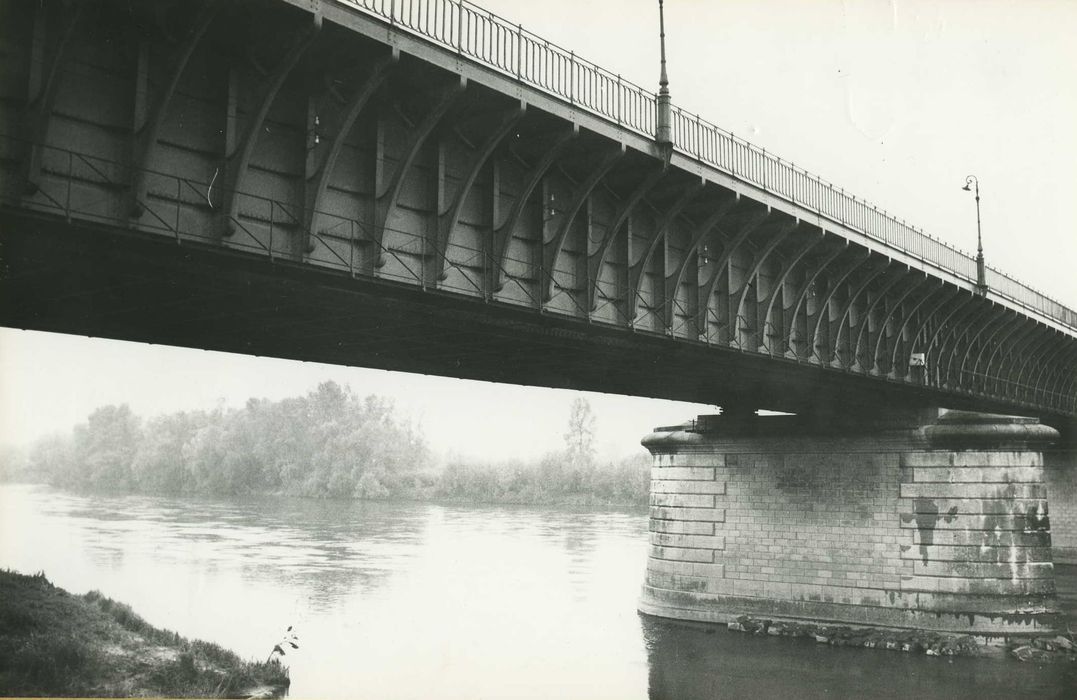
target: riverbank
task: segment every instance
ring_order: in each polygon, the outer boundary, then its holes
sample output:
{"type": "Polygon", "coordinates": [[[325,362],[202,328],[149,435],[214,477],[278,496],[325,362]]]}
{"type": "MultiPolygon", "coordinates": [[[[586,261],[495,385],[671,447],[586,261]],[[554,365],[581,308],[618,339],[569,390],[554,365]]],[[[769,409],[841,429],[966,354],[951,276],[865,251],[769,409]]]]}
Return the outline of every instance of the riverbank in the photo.
{"type": "Polygon", "coordinates": [[[31,576],[0,569],[0,696],[26,695],[65,696],[247,697],[254,689],[271,690],[280,695],[289,685],[288,671],[277,662],[263,663],[242,661],[237,655],[212,643],[182,638],[176,633],[151,626],[126,605],[107,598],[95,591],[79,596],[52,585],[42,573],[31,576]]]}

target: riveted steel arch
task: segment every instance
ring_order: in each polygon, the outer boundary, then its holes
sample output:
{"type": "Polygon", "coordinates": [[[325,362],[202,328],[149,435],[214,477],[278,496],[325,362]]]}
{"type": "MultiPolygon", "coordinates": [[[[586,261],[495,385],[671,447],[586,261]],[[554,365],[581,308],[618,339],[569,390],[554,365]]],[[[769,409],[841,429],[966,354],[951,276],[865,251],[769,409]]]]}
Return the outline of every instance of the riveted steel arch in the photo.
{"type": "MultiPolygon", "coordinates": [[[[804,222],[798,222],[798,228],[808,229],[802,234],[806,241],[788,257],[782,260],[782,266],[774,282],[770,293],[760,305],[762,312],[758,317],[762,320],[763,337],[768,337],[767,329],[776,327],[773,322],[775,301],[784,293],[789,275],[805,257],[810,252],[827,240],[827,235],[822,229],[810,228],[800,225],[804,222]]],[[[784,332],[786,323],[772,336],[784,339],[777,354],[783,354],[789,349],[784,340],[788,334],[784,332]]],[[[775,351],[762,342],[761,349],[769,354],[775,355],[775,351]]],[[[785,308],[783,305],[783,323],[785,308]]]]}
{"type": "Polygon", "coordinates": [[[453,232],[458,222],[465,202],[482,168],[496,149],[524,116],[526,112],[526,104],[522,102],[501,113],[497,119],[498,123],[475,153],[464,179],[459,186],[449,210],[445,212],[438,212],[438,226],[436,248],[436,275],[439,280],[444,280],[446,276],[447,253],[453,232]]]}
{"type": "Polygon", "coordinates": [[[977,295],[971,295],[949,310],[947,315],[935,321],[934,328],[923,347],[927,364],[925,374],[925,380],[934,379],[931,383],[936,386],[940,386],[941,379],[938,366],[941,362],[941,346],[945,341],[948,334],[957,334],[959,329],[979,308],[978,302],[981,298],[977,295]],[[937,345],[941,334],[943,341],[937,345]]]}
{"type": "MultiPolygon", "coordinates": [[[[842,331],[846,326],[846,319],[851,323],[851,313],[855,304],[866,291],[871,284],[882,275],[893,270],[893,266],[888,260],[884,260],[873,268],[867,270],[858,284],[850,292],[845,302],[840,309],[836,323],[831,325],[830,356],[829,361],[847,367],[851,365],[852,361],[848,363],[841,363],[840,351],[842,336],[842,331]]],[[[900,279],[900,275],[894,275],[900,279]]]]}
{"type": "Polygon", "coordinates": [[[307,26],[298,32],[292,46],[274,68],[262,93],[258,108],[248,124],[243,136],[241,144],[235,154],[229,154],[222,189],[223,234],[228,237],[234,234],[238,219],[238,191],[242,188],[251,158],[263,129],[263,125],[271,107],[292,70],[316,38],[322,26],[321,13],[315,13],[307,26]]]}
{"type": "Polygon", "coordinates": [[[814,330],[812,334],[809,357],[817,357],[822,364],[829,361],[818,352],[820,345],[820,332],[824,318],[828,315],[830,304],[838,290],[848,277],[863,266],[868,264],[871,259],[870,251],[864,250],[858,255],[854,255],[846,266],[837,270],[837,277],[827,277],[827,290],[823,301],[818,305],[815,317],[814,330]]]}
{"type": "Polygon", "coordinates": [[[579,134],[578,125],[572,124],[557,134],[544,150],[542,158],[531,168],[525,184],[502,225],[495,225],[493,240],[492,263],[492,275],[496,278],[495,290],[499,291],[504,287],[505,277],[503,265],[509,242],[517,229],[524,209],[534,190],[550,168],[564,152],[566,148],[579,134]]]}
{"type": "Polygon", "coordinates": [[[578,184],[573,199],[568,207],[552,240],[543,247],[543,259],[548,278],[542,284],[544,303],[552,300],[554,279],[552,271],[561,252],[566,237],[584,203],[601,181],[626,153],[626,146],[622,143],[607,150],[600,158],[582,183],[578,184]]]}
{"type": "MultiPolygon", "coordinates": [[[[25,192],[32,194],[37,191],[41,170],[42,152],[41,145],[47,141],[59,87],[63,74],[61,69],[76,28],[88,2],[69,3],[59,37],[42,81],[36,70],[31,70],[26,107],[23,117],[23,133],[28,153],[24,161],[23,180],[25,192]]],[[[39,3],[34,15],[32,62],[36,65],[44,64],[45,38],[47,28],[46,3],[39,3]]]]}
{"type": "Polygon", "coordinates": [[[587,308],[594,312],[597,305],[598,284],[602,268],[609,248],[636,207],[643,199],[668,173],[668,164],[664,161],[660,161],[647,174],[625,199],[620,201],[610,224],[606,229],[595,251],[588,256],[588,267],[589,281],[587,293],[587,308]]]}
{"type": "Polygon", "coordinates": [[[1005,375],[1007,383],[1006,395],[1017,399],[1021,390],[1020,379],[1017,369],[1028,357],[1032,346],[1040,339],[1038,331],[1042,331],[1043,327],[1036,323],[1030,330],[1025,323],[1026,330],[1023,336],[1012,340],[1002,362],[1000,362],[999,375],[1005,375]]]}
{"type": "MultiPolygon", "coordinates": [[[[914,268],[906,266],[902,271],[894,275],[893,279],[885,286],[879,292],[864,311],[864,320],[858,327],[853,347],[852,358],[852,368],[870,371],[877,369],[875,358],[871,357],[872,363],[869,367],[862,367],[861,362],[863,343],[865,336],[870,341],[870,324],[871,317],[878,305],[885,300],[889,300],[893,303],[900,304],[908,294],[912,292],[922,281],[915,278],[915,272],[914,268]],[[912,283],[904,290],[897,294],[896,298],[891,297],[892,290],[904,281],[912,278],[912,283]]],[[[881,327],[888,319],[890,314],[886,313],[881,327]]]]}
{"type": "Polygon", "coordinates": [[[973,306],[959,328],[955,328],[940,344],[934,366],[937,376],[937,382],[939,386],[950,386],[956,379],[953,370],[954,359],[960,354],[967,353],[972,345],[973,339],[995,312],[992,304],[986,303],[981,298],[981,303],[973,306]]]}
{"type": "Polygon", "coordinates": [[[785,345],[789,354],[800,359],[801,353],[793,343],[801,340],[797,325],[797,321],[801,308],[805,308],[805,337],[807,333],[807,321],[806,300],[814,288],[816,280],[844,253],[851,250],[846,241],[840,240],[839,244],[822,260],[815,263],[810,275],[806,275],[794,302],[792,306],[792,313],[787,319],[785,345]],[[795,340],[794,335],[798,336],[795,340]]]}
{"type": "MultiPolygon", "coordinates": [[[[899,323],[898,332],[893,335],[894,341],[891,349],[888,376],[895,379],[907,376],[907,362],[904,368],[905,372],[898,375],[898,354],[903,344],[907,346],[915,342],[920,330],[910,335],[906,334],[906,330],[913,321],[920,309],[938,294],[940,298],[934,300],[932,305],[926,313],[920,314],[922,321],[920,328],[923,324],[928,322],[934,313],[946,303],[960,294],[961,289],[948,287],[940,282],[937,288],[928,292],[907,311],[899,323]]],[[[908,350],[911,356],[912,351],[908,350]]]]}
{"type": "Polygon", "coordinates": [[[386,228],[397,205],[405,179],[424,144],[449,110],[457,101],[467,88],[467,79],[459,75],[438,90],[432,106],[428,108],[422,121],[411,129],[410,140],[404,150],[404,154],[385,188],[376,193],[376,209],[374,227],[375,244],[378,250],[377,267],[382,267],[386,261],[383,253],[386,228]]]}
{"type": "Polygon", "coordinates": [[[144,124],[140,125],[134,136],[132,159],[132,176],[130,210],[135,218],[143,215],[146,192],[146,174],[152,163],[162,127],[173,97],[192,55],[215,17],[221,5],[220,0],[207,0],[201,8],[189,28],[172,66],[165,87],[157,96],[144,124]]]}
{"type": "Polygon", "coordinates": [[[702,327],[707,329],[707,320],[714,302],[715,291],[720,280],[727,271],[728,265],[735,252],[745,245],[752,233],[766,222],[772,215],[771,209],[767,207],[757,212],[747,214],[747,220],[741,224],[735,236],[731,241],[717,226],[714,230],[718,232],[723,241],[723,250],[721,256],[717,259],[714,270],[706,283],[702,288],[700,310],[702,327]]]}
{"type": "MultiPolygon", "coordinates": [[[[889,338],[894,338],[895,343],[902,330],[905,320],[908,316],[906,301],[914,292],[923,289],[922,295],[919,302],[910,302],[914,307],[943,286],[942,281],[925,274],[923,278],[909,287],[895,302],[890,305],[882,321],[879,325],[879,331],[872,346],[872,360],[875,374],[879,375],[883,373],[883,362],[892,349],[889,345],[884,349],[885,341],[889,338]],[[896,328],[896,332],[888,334],[887,328],[896,328]]],[[[886,366],[886,373],[890,374],[894,367],[890,364],[886,366]]]]}
{"type": "MultiPolygon", "coordinates": [[[[638,301],[644,272],[652,257],[659,241],[668,235],[668,229],[688,204],[704,187],[703,181],[695,181],[684,189],[678,198],[666,208],[656,225],[652,234],[648,239],[645,250],[637,262],[629,266],[629,293],[627,303],[627,315],[631,320],[637,316],[638,301]]],[[[668,330],[672,326],[669,318],[664,318],[663,321],[668,330]]],[[[664,280],[665,274],[663,269],[662,274],[664,280]]]]}
{"type": "MultiPolygon", "coordinates": [[[[739,324],[743,317],[744,306],[748,291],[751,289],[753,281],[757,281],[760,269],[773,252],[791,233],[800,223],[794,219],[781,222],[774,233],[764,247],[756,254],[753,266],[744,279],[734,311],[733,319],[735,331],[731,335],[731,342],[741,347],[739,336],[739,324]]],[[[754,330],[758,333],[760,324],[757,319],[757,328],[754,330]]],[[[757,346],[759,342],[758,334],[755,340],[757,346]]],[[[757,347],[750,347],[753,351],[757,347]]]]}
{"type": "Polygon", "coordinates": [[[1000,374],[999,369],[1008,349],[1008,341],[1024,326],[1024,318],[1016,313],[1014,322],[1009,329],[996,340],[991,352],[987,357],[983,370],[986,380],[993,382],[991,391],[998,394],[999,388],[1000,374]],[[995,364],[998,357],[999,362],[995,364]]]}
{"type": "MultiPolygon", "coordinates": [[[[675,296],[683,281],[684,275],[689,263],[693,260],[698,260],[698,248],[712,232],[715,226],[731,211],[738,201],[738,196],[734,193],[730,193],[720,199],[715,208],[701,223],[693,225],[692,237],[687,248],[672,275],[668,276],[665,283],[664,318],[668,320],[672,320],[674,312],[673,308],[675,296]]],[[[699,311],[697,307],[694,322],[698,325],[699,311]]],[[[698,292],[696,301],[698,306],[698,292]]]]}
{"type": "Polygon", "coordinates": [[[991,346],[992,338],[1016,321],[1014,312],[1005,309],[992,318],[991,322],[984,327],[978,335],[976,344],[970,346],[970,352],[963,357],[959,370],[961,377],[972,376],[973,386],[981,385],[980,392],[986,391],[984,376],[980,371],[980,364],[991,346]],[[983,335],[982,341],[978,338],[983,335]]]}
{"type": "Polygon", "coordinates": [[[321,210],[326,192],[332,179],[337,162],[346,141],[356,121],[366,106],[388,77],[391,70],[398,64],[399,52],[393,50],[389,55],[375,61],[366,77],[348,99],[325,154],[313,175],[313,183],[308,179],[306,190],[307,194],[305,217],[305,237],[315,230],[317,213],[321,210]]]}

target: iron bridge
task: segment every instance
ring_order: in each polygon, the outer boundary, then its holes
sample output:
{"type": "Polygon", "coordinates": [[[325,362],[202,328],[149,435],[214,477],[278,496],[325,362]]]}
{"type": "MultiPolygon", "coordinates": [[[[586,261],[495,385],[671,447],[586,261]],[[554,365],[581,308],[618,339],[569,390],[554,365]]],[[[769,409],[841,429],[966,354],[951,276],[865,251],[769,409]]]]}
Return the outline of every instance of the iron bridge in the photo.
{"type": "Polygon", "coordinates": [[[351,365],[792,411],[944,406],[1071,419],[1077,415],[1077,313],[996,270],[986,269],[986,290],[978,287],[973,259],[825,181],[674,107],[671,146],[656,142],[656,95],[469,3],[447,0],[5,0],[0,3],[0,323],[10,326],[351,365]]]}

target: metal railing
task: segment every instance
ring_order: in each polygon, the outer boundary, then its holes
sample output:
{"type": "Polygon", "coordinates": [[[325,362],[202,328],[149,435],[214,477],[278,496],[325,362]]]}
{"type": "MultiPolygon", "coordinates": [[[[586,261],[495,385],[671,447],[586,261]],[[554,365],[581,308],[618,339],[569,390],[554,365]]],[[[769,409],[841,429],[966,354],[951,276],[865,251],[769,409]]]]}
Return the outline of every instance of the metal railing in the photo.
{"type": "MultiPolygon", "coordinates": [[[[626,80],[466,0],[336,0],[388,21],[390,25],[423,37],[536,88],[543,90],[650,139],[655,134],[656,98],[652,92],[626,80]]],[[[968,281],[976,282],[976,266],[973,257],[838,187],[680,108],[673,107],[673,133],[674,149],[828,219],[968,281]]],[[[995,269],[988,268],[987,281],[991,292],[1077,330],[1077,312],[995,269]]]]}

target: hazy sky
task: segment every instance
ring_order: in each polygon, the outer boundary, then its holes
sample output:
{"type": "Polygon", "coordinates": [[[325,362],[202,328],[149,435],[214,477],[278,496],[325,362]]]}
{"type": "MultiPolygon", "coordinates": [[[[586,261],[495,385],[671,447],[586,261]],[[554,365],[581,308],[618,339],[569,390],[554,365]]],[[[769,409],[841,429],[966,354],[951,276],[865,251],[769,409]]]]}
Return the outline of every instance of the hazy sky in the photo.
{"type": "MultiPolygon", "coordinates": [[[[960,189],[970,172],[981,179],[984,247],[987,262],[1073,307],[1077,305],[1077,240],[1072,213],[1077,187],[1077,2],[1040,0],[993,2],[982,0],[848,1],[830,0],[666,0],[669,73],[674,102],[966,250],[975,250],[975,202],[960,189]]],[[[0,329],[0,442],[23,443],[54,429],[67,429],[99,404],[125,402],[144,415],[183,409],[242,404],[248,396],[279,397],[299,394],[330,377],[358,391],[392,396],[403,411],[421,421],[437,451],[495,457],[536,455],[560,444],[573,392],[524,388],[0,329]]],[[[657,2],[650,0],[482,0],[481,5],[643,86],[655,86],[658,73],[657,2]]],[[[597,412],[600,445],[607,454],[630,453],[650,426],[687,419],[708,407],[586,393],[597,412]]]]}

